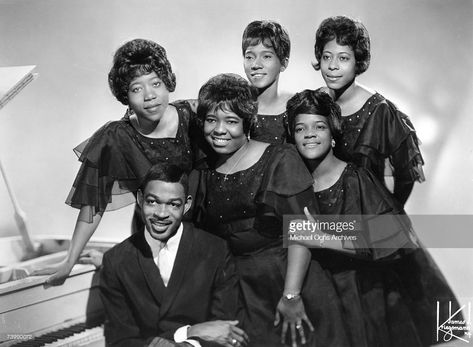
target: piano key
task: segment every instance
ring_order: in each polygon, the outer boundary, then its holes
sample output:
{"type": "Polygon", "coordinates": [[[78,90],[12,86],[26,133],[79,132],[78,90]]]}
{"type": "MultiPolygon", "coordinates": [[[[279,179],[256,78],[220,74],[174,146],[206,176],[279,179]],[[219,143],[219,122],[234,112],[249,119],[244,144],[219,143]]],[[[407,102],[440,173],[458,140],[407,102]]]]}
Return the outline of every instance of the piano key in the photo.
{"type": "Polygon", "coordinates": [[[46,344],[40,347],[64,347],[75,346],[73,347],[82,346],[90,346],[92,343],[95,346],[100,346],[96,343],[102,342],[101,346],[105,345],[103,333],[103,327],[96,327],[91,329],[87,329],[81,332],[75,334],[64,339],[61,339],[52,343],[46,344]]]}

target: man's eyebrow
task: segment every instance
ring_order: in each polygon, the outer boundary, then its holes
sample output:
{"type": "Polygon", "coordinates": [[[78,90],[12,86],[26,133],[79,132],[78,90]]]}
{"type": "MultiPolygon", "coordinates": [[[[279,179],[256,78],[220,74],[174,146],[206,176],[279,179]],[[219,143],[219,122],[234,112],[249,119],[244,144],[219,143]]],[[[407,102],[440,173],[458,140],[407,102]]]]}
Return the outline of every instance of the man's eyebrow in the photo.
{"type": "Polygon", "coordinates": [[[171,198],[165,201],[165,200],[160,198],[158,195],[151,193],[147,193],[145,196],[145,198],[147,198],[151,197],[161,202],[167,202],[165,203],[173,202],[177,201],[182,203],[183,201],[183,199],[179,197],[173,198],[171,198]]]}

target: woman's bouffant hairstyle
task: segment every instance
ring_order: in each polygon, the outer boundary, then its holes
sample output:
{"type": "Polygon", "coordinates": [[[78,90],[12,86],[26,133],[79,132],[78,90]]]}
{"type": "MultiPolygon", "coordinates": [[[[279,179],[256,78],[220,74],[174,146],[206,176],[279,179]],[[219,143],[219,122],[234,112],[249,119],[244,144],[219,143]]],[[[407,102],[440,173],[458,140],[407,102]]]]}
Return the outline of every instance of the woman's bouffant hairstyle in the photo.
{"type": "Polygon", "coordinates": [[[294,143],[294,139],[296,119],[299,114],[307,114],[320,115],[326,117],[332,136],[336,141],[340,139],[341,135],[341,112],[340,108],[325,91],[321,88],[314,91],[307,89],[294,95],[287,103],[288,126],[289,138],[290,142],[294,143]]]}
{"type": "Polygon", "coordinates": [[[116,51],[113,61],[113,65],[109,73],[108,78],[110,88],[115,97],[124,105],[128,105],[128,95],[129,85],[132,80],[137,77],[154,72],[163,82],[169,92],[175,91],[176,81],[175,75],[172,71],[171,65],[167,58],[165,49],[161,46],[153,41],[142,39],[135,39],[124,44],[116,51]]]}
{"type": "Polygon", "coordinates": [[[233,112],[243,120],[243,130],[247,135],[254,122],[257,111],[257,99],[258,93],[256,88],[249,84],[247,80],[236,74],[219,74],[206,82],[200,89],[198,96],[198,102],[197,113],[198,117],[203,124],[207,115],[211,112],[218,110],[233,112]]]}
{"type": "Polygon", "coordinates": [[[266,20],[261,21],[259,20],[252,22],[245,28],[242,39],[242,52],[244,57],[246,51],[249,46],[254,46],[260,43],[269,48],[273,48],[282,65],[289,59],[290,53],[290,40],[287,32],[278,22],[266,20]]]}
{"type": "Polygon", "coordinates": [[[316,32],[316,36],[314,50],[317,63],[312,64],[315,70],[320,70],[320,63],[325,45],[334,39],[336,39],[337,44],[351,47],[354,53],[356,62],[355,69],[356,75],[360,75],[368,69],[371,57],[370,50],[370,41],[369,34],[365,26],[359,21],[346,16],[335,16],[323,20],[316,32]]]}

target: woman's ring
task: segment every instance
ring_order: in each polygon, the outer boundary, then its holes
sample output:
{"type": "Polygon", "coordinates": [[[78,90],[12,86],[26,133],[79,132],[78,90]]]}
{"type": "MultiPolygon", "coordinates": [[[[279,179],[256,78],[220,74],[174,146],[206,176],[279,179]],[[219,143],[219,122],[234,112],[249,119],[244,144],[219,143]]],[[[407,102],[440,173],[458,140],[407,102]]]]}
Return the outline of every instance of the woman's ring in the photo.
{"type": "Polygon", "coordinates": [[[298,330],[302,328],[302,325],[301,324],[297,324],[296,326],[296,330],[297,328],[298,330]]]}
{"type": "Polygon", "coordinates": [[[236,339],[232,339],[231,343],[233,343],[231,344],[235,346],[236,345],[238,341],[236,339]]]}

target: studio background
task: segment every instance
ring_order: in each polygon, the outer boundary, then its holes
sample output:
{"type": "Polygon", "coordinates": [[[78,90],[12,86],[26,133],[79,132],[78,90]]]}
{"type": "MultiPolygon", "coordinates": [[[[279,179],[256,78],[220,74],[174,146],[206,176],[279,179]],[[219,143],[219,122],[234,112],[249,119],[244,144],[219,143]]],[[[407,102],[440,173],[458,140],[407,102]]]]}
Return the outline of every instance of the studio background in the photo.
{"type": "MultiPolygon", "coordinates": [[[[108,88],[107,77],[115,50],[123,43],[134,38],[146,38],[156,41],[165,47],[177,77],[177,87],[170,100],[196,98],[199,87],[210,77],[223,72],[244,74],[242,65],[241,36],[246,24],[255,19],[275,19],[289,31],[292,47],[289,66],[280,78],[280,89],[293,92],[308,88],[313,89],[325,85],[319,73],[311,68],[315,30],[323,19],[329,16],[343,14],[358,18],[365,24],[371,36],[372,62],[368,70],[358,80],[389,98],[411,117],[421,140],[427,181],[416,185],[406,207],[408,214],[473,214],[473,146],[472,141],[473,119],[470,114],[473,107],[473,3],[469,0],[369,0],[342,1],[300,0],[296,1],[264,0],[137,0],[131,1],[95,0],[0,0],[0,66],[35,65],[40,76],[0,112],[0,156],[21,206],[26,211],[33,234],[71,236],[78,212],[64,203],[80,165],[72,149],[108,121],[121,118],[126,108],[115,100],[108,88]]],[[[430,250],[461,301],[465,303],[473,298],[473,250],[465,248],[430,250]]],[[[93,238],[122,240],[129,235],[132,206],[118,211],[106,213],[93,238]]],[[[12,207],[5,185],[0,179],[0,237],[17,234],[12,207]]],[[[458,242],[459,246],[473,243],[472,239],[458,242]]],[[[429,230],[417,230],[421,236],[429,230]]]]}

